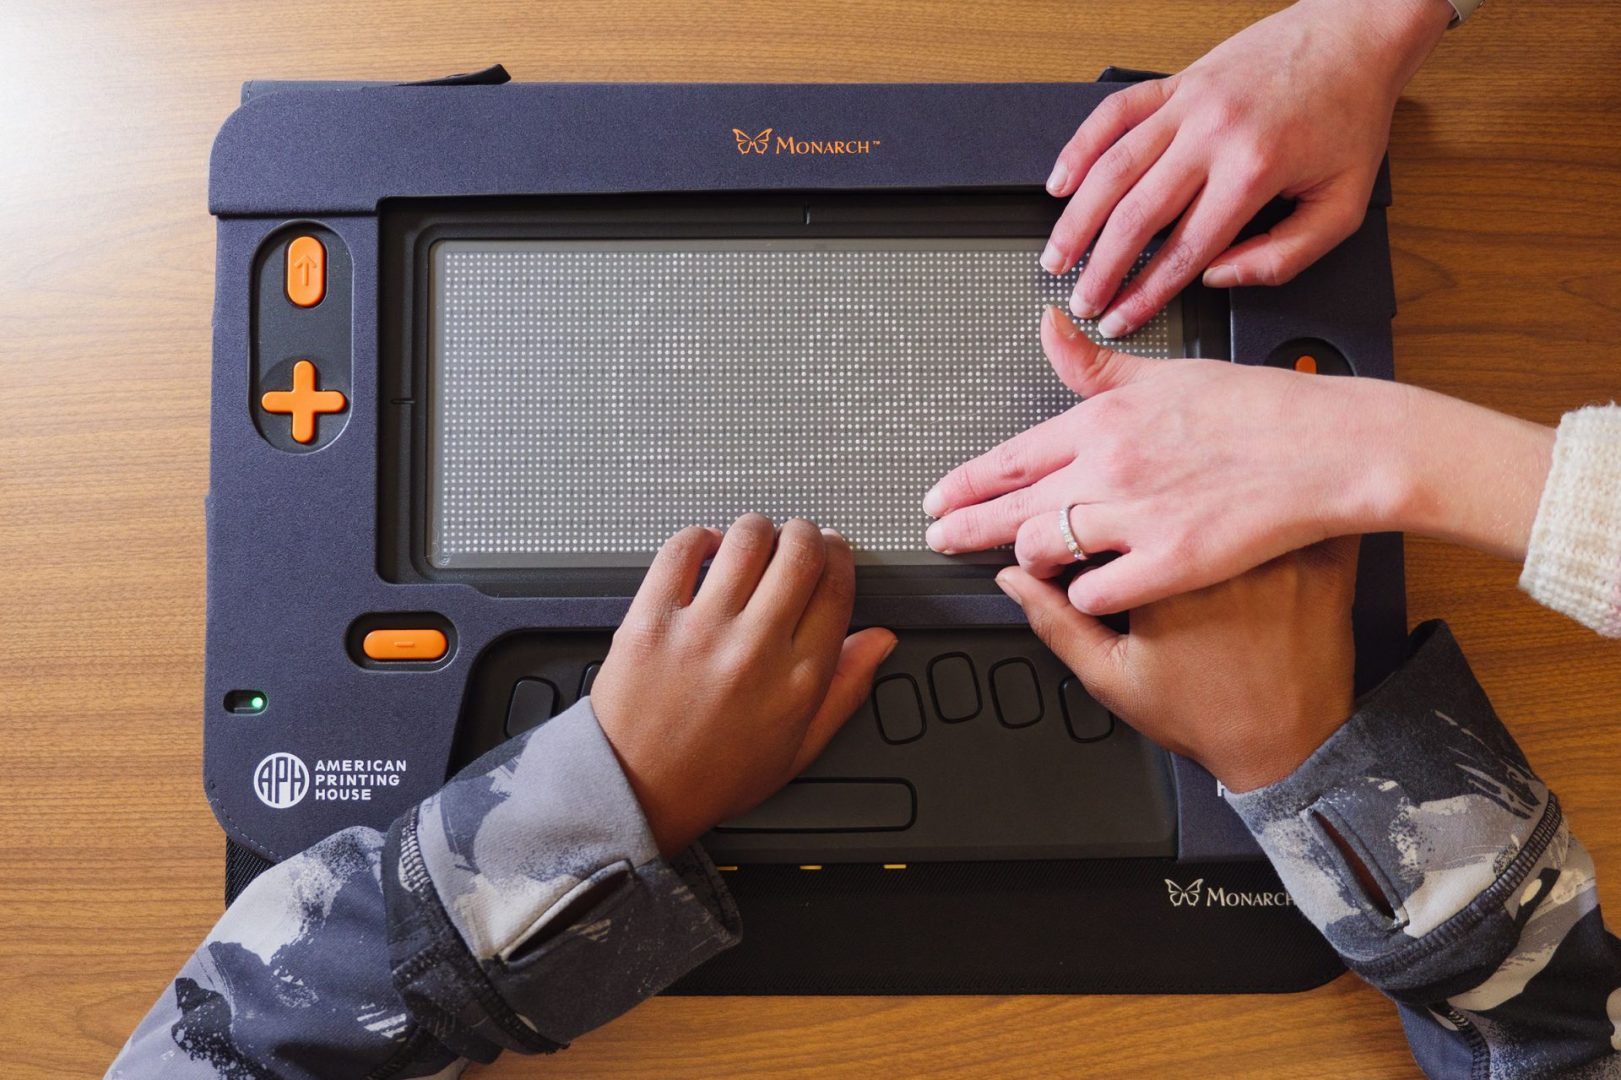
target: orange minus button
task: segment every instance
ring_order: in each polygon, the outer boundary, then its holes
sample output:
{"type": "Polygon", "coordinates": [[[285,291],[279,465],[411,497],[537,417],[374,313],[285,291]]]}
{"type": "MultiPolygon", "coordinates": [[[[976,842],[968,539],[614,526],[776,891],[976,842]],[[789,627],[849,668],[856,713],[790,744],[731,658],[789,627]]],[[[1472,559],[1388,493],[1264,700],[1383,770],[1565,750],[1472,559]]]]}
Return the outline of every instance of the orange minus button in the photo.
{"type": "Polygon", "coordinates": [[[302,235],[293,239],[286,247],[286,292],[289,299],[295,305],[308,308],[318,305],[324,297],[326,272],[324,247],[315,236],[302,235]]]}
{"type": "Polygon", "coordinates": [[[447,650],[447,638],[442,631],[435,629],[380,629],[368,632],[363,639],[362,650],[368,658],[381,661],[432,661],[441,658],[447,650]]]}

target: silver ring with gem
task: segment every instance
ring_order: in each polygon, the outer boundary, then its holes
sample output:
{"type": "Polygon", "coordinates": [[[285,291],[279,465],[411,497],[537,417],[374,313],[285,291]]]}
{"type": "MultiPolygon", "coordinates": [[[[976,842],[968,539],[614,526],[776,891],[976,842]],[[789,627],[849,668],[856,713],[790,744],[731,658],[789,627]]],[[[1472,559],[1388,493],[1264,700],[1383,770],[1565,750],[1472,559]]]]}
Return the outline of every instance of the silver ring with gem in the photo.
{"type": "Polygon", "coordinates": [[[1073,504],[1063,508],[1059,513],[1058,527],[1062,538],[1065,545],[1076,561],[1083,561],[1087,558],[1087,554],[1077,541],[1071,525],[1070,514],[1073,508],[1073,504]]]}

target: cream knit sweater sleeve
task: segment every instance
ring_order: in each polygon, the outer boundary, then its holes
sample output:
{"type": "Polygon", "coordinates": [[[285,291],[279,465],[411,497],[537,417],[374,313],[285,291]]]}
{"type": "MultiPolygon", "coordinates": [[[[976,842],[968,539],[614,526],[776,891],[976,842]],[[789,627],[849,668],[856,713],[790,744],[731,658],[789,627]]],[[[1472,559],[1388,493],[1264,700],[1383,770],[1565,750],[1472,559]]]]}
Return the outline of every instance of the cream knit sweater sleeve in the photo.
{"type": "Polygon", "coordinates": [[[1535,600],[1580,622],[1607,637],[1621,637],[1621,406],[1590,406],[1565,415],[1558,429],[1551,465],[1532,530],[1520,585],[1535,600]]]}

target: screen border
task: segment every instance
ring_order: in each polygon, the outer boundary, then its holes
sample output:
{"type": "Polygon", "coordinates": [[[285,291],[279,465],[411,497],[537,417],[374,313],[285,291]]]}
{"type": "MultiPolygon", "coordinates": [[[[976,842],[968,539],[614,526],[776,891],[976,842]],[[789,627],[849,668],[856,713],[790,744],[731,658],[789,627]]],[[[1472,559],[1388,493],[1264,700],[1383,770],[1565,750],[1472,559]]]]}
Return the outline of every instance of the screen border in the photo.
{"type": "MultiPolygon", "coordinates": [[[[442,568],[429,560],[431,262],[435,245],[443,241],[575,241],[961,239],[1045,239],[1064,204],[1036,188],[1015,191],[801,192],[389,200],[380,209],[380,392],[378,536],[379,573],[388,582],[458,582],[497,596],[631,596],[645,572],[645,565],[442,568]]],[[[994,573],[1012,560],[1008,550],[901,563],[864,560],[857,568],[859,590],[867,595],[921,595],[995,592],[994,573]]],[[[1228,359],[1229,317],[1226,292],[1195,284],[1181,294],[1181,334],[1184,355],[1228,359]]]]}

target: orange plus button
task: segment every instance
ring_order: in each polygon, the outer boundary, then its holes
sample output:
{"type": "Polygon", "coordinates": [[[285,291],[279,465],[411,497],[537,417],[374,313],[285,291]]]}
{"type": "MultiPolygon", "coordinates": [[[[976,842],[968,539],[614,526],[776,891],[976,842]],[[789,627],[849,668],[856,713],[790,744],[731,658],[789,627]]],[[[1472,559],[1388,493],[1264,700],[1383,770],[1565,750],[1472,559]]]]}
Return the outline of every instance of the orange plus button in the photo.
{"type": "Polygon", "coordinates": [[[446,635],[438,629],[404,629],[375,629],[365,635],[362,645],[363,652],[370,659],[382,661],[388,660],[399,661],[403,660],[432,661],[441,658],[445,653],[448,645],[446,635]]]}
{"type": "Polygon", "coordinates": [[[324,297],[326,272],[324,247],[316,237],[303,235],[291,240],[286,249],[286,294],[293,304],[302,307],[312,307],[320,303],[324,297]]]}
{"type": "Polygon", "coordinates": [[[317,371],[314,364],[307,360],[300,360],[294,365],[291,391],[267,391],[262,398],[262,407],[266,412],[291,415],[291,435],[296,442],[308,444],[316,437],[316,415],[342,412],[347,403],[344,393],[334,390],[316,390],[317,371]]]}

